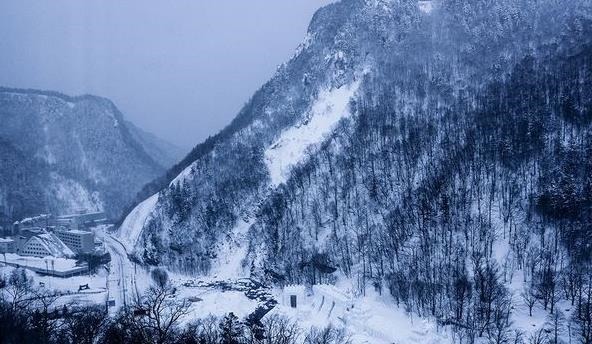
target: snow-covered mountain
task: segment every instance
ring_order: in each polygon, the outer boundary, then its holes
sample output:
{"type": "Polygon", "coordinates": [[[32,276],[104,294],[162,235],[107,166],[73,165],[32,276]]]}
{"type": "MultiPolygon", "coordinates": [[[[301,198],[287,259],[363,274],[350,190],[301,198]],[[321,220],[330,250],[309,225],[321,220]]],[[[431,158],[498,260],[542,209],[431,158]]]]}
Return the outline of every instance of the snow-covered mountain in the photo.
{"type": "Polygon", "coordinates": [[[107,99],[91,96],[71,97],[56,93],[31,90],[9,89],[0,89],[0,159],[2,168],[0,172],[0,214],[12,220],[27,216],[47,212],[58,214],[72,212],[77,210],[104,211],[111,217],[117,217],[143,185],[164,173],[174,162],[173,149],[126,122],[118,109],[107,99]]]}
{"type": "MultiPolygon", "coordinates": [[[[551,314],[559,298],[556,284],[571,271],[589,271],[590,247],[592,120],[592,8],[589,1],[533,0],[422,1],[410,0],[343,0],[320,9],[313,18],[306,37],[291,60],[279,67],[275,76],[258,90],[228,128],[199,145],[164,177],[144,189],[144,198],[125,218],[117,236],[130,247],[136,260],[151,265],[164,265],[178,272],[223,277],[250,276],[276,283],[348,282],[359,296],[371,288],[391,295],[393,302],[411,312],[435,318],[467,337],[509,336],[512,321],[524,322],[523,313],[512,311],[523,288],[533,288],[551,314]]],[[[574,302],[577,293],[562,298],[574,302]]]]}

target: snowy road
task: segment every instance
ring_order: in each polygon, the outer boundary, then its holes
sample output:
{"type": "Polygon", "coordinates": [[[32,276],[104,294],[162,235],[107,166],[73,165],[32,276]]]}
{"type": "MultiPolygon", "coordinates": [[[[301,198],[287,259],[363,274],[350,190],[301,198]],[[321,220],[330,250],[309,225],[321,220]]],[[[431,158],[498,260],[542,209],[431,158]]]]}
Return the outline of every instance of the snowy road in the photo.
{"type": "Polygon", "coordinates": [[[139,294],[137,282],[137,270],[134,263],[129,260],[126,247],[118,240],[108,233],[104,233],[103,239],[106,248],[109,252],[111,256],[110,273],[108,280],[108,298],[115,301],[115,307],[110,308],[115,311],[121,307],[125,307],[137,303],[139,294]]]}

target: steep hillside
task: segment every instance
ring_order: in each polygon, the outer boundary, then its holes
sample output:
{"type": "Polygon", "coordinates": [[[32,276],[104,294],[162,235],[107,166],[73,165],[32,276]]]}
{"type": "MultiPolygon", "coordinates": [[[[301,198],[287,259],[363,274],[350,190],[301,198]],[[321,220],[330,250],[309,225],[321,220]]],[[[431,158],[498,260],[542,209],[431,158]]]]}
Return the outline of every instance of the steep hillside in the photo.
{"type": "Polygon", "coordinates": [[[344,0],[320,9],[312,20],[307,37],[292,59],[254,96],[226,131],[195,149],[183,166],[128,215],[118,233],[133,248],[136,259],[146,264],[163,265],[185,273],[222,276],[251,276],[274,283],[332,283],[348,281],[358,296],[371,289],[387,294],[407,311],[436,319],[469,343],[483,336],[496,343],[509,342],[515,325],[525,335],[535,334],[543,325],[525,325],[522,299],[534,298],[542,304],[543,318],[556,316],[558,304],[578,305],[577,311],[567,305],[562,316],[578,323],[587,321],[592,300],[584,291],[589,289],[591,233],[592,71],[592,6],[589,1],[517,0],[482,1],[344,0]]]}
{"type": "Polygon", "coordinates": [[[168,153],[164,150],[153,157],[143,148],[148,144],[158,147],[160,143],[150,143],[149,139],[138,140],[130,131],[137,132],[135,128],[130,130],[118,109],[108,100],[94,96],[70,97],[56,93],[30,90],[0,89],[0,158],[2,165],[0,176],[0,212],[3,216],[14,220],[25,216],[47,212],[60,214],[82,209],[97,211],[104,210],[109,216],[116,217],[144,184],[164,173],[165,167],[155,161],[163,159],[168,153]]]}

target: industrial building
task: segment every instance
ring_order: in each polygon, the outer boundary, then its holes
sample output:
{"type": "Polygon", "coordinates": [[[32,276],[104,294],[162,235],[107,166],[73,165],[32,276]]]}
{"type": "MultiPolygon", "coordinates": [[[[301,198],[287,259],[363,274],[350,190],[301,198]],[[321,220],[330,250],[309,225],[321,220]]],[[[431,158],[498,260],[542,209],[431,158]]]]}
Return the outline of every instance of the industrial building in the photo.
{"type": "Polygon", "coordinates": [[[76,214],[58,216],[56,219],[56,225],[66,227],[72,230],[82,230],[86,228],[106,221],[104,212],[100,212],[86,213],[81,212],[76,214]]]}
{"type": "Polygon", "coordinates": [[[58,258],[72,258],[76,255],[72,250],[53,233],[45,233],[31,237],[23,246],[18,253],[23,256],[43,257],[52,256],[58,258]]]}
{"type": "Polygon", "coordinates": [[[75,230],[55,229],[54,234],[72,250],[77,253],[90,253],[94,251],[94,244],[95,238],[94,233],[86,231],[79,230],[75,230]]]}

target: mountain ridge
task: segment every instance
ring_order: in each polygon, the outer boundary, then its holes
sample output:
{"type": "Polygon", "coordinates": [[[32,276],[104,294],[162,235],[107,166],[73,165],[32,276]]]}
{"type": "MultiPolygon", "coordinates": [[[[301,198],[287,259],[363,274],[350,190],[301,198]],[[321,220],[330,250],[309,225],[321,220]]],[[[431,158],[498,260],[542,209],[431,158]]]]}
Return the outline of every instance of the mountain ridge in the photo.
{"type": "MultiPolygon", "coordinates": [[[[244,277],[275,285],[338,284],[360,297],[371,291],[386,296],[407,312],[438,321],[469,342],[516,338],[524,334],[535,335],[515,296],[536,294],[549,318],[555,315],[558,300],[574,305],[577,296],[558,296],[561,283],[577,283],[572,271],[590,271],[590,227],[592,178],[587,174],[592,148],[592,77],[592,5],[585,1],[525,0],[473,1],[444,0],[433,3],[428,12],[416,1],[346,0],[328,6],[315,14],[303,46],[243,109],[248,125],[213,142],[203,153],[131,212],[116,234],[131,247],[131,256],[146,266],[162,266],[185,275],[224,279],[244,277]]],[[[577,322],[582,309],[570,315],[577,322]]]]}
{"type": "Polygon", "coordinates": [[[123,115],[109,99],[90,95],[72,97],[58,92],[2,87],[0,91],[0,114],[3,120],[3,127],[0,132],[6,148],[13,147],[13,153],[6,152],[6,162],[14,171],[4,170],[3,200],[17,206],[3,207],[4,217],[16,219],[42,212],[63,213],[85,208],[94,211],[105,210],[110,217],[117,217],[123,206],[121,200],[130,198],[124,193],[137,188],[163,173],[165,168],[146,152],[142,141],[134,138],[124,119],[123,115]],[[32,194],[17,195],[13,178],[21,172],[35,186],[32,194]],[[29,159],[39,166],[37,175],[32,174],[29,168],[22,169],[14,154],[29,159]],[[131,154],[132,166],[142,166],[137,179],[127,168],[123,159],[125,154],[131,154]],[[120,174],[124,181],[115,181],[115,187],[111,186],[111,178],[120,174]],[[39,183],[34,182],[40,178],[45,181],[39,183]],[[125,182],[130,186],[121,186],[125,182]],[[22,197],[20,201],[13,197],[22,197]]]}

